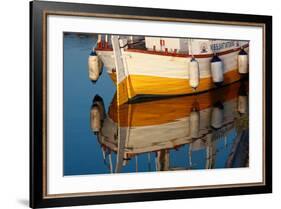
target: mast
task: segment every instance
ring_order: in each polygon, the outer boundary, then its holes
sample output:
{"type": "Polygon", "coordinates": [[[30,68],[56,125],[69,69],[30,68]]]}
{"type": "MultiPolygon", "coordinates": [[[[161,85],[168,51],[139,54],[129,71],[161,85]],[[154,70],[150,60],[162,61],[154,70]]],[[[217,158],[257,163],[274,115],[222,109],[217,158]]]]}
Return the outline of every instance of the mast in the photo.
{"type": "Polygon", "coordinates": [[[123,89],[118,89],[122,86],[120,86],[121,83],[125,78],[126,80],[128,75],[127,75],[124,63],[122,50],[121,49],[119,41],[119,37],[115,35],[112,35],[111,38],[112,45],[114,57],[115,64],[116,70],[116,74],[117,92],[117,105],[124,103],[122,100],[126,100],[125,102],[130,98],[128,94],[128,87],[130,86],[123,86],[125,87],[125,91],[123,87],[123,89]],[[121,94],[125,94],[124,96],[120,96],[121,94]]]}

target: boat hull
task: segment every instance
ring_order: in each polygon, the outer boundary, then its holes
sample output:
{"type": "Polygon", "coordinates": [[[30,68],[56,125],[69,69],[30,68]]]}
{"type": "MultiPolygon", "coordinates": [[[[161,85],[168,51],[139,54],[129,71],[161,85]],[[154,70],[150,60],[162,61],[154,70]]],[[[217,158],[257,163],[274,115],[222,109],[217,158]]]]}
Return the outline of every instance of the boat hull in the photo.
{"type": "MultiPolygon", "coordinates": [[[[190,86],[189,77],[189,64],[191,57],[189,56],[178,56],[174,55],[146,53],[147,51],[125,50],[122,57],[125,68],[125,72],[122,73],[122,77],[119,78],[117,83],[116,69],[113,51],[109,50],[97,50],[97,53],[102,60],[111,78],[117,85],[118,98],[118,102],[120,105],[129,101],[134,101],[134,99],[149,96],[149,97],[181,95],[185,95],[203,92],[217,87],[212,80],[210,60],[212,59],[212,55],[200,56],[195,59],[198,61],[200,78],[198,87],[195,89],[190,86]]],[[[222,54],[220,57],[223,63],[224,69],[224,80],[222,85],[226,85],[240,80],[243,76],[238,73],[238,56],[239,50],[238,49],[222,54]]],[[[248,51],[247,47],[244,51],[248,51]]]]}

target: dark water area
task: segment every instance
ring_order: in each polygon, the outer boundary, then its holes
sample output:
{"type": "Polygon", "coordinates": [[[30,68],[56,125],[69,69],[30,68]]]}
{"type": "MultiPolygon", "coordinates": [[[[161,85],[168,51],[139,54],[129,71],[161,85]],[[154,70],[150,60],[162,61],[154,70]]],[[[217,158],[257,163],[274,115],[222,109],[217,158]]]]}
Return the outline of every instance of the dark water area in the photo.
{"type": "MultiPolygon", "coordinates": [[[[165,114],[186,107],[178,104],[186,100],[186,106],[193,104],[194,97],[181,97],[147,103],[125,105],[118,117],[128,117],[133,118],[146,117],[146,114],[156,122],[152,125],[134,126],[119,124],[113,113],[119,111],[115,105],[115,97],[116,87],[104,68],[99,80],[94,84],[90,81],[88,73],[88,57],[98,38],[94,35],[84,35],[66,34],[64,38],[64,87],[63,122],[64,144],[63,148],[64,162],[64,175],[106,174],[119,172],[124,173],[169,170],[185,170],[194,169],[248,167],[249,138],[248,129],[248,116],[237,113],[237,102],[239,103],[239,94],[242,84],[237,83],[230,89],[237,89],[237,96],[222,102],[223,108],[214,107],[196,113],[200,119],[200,132],[204,134],[191,138],[176,139],[177,132],[190,128],[192,121],[187,117],[177,118],[167,123],[159,121],[154,115],[155,111],[146,109],[148,104],[154,110],[158,109],[162,115],[165,122],[165,114]],[[97,94],[102,100],[106,115],[102,122],[102,127],[100,133],[94,133],[91,128],[92,119],[91,114],[94,99],[97,94]],[[211,128],[205,124],[210,124],[209,116],[204,116],[215,111],[223,111],[225,124],[222,129],[211,128]],[[152,143],[146,136],[148,131],[156,138],[152,143]],[[168,130],[174,130],[175,134],[169,138],[164,133],[168,130]],[[140,133],[144,133],[143,143],[139,143],[135,138],[142,139],[142,136],[133,137],[140,133]],[[165,106],[165,101],[167,104],[174,102],[175,106],[165,106]],[[156,134],[160,135],[158,140],[156,134]]],[[[200,102],[200,96],[195,99],[200,102]]]]}

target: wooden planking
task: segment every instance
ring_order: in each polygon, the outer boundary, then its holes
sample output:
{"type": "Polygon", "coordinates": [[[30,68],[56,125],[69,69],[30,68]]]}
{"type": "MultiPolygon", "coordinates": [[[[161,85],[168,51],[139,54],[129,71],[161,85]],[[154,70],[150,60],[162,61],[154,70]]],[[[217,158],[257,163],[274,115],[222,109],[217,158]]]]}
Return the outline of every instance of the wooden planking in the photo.
{"type": "MultiPolygon", "coordinates": [[[[123,60],[127,70],[127,74],[132,75],[141,75],[163,77],[184,79],[188,79],[189,75],[189,62],[190,58],[183,57],[167,56],[162,56],[155,54],[132,52],[125,51],[123,54],[123,60]]],[[[232,51],[234,52],[224,54],[220,56],[221,60],[223,61],[225,73],[233,69],[237,69],[237,59],[239,51],[232,51]]],[[[203,57],[201,58],[196,58],[199,63],[200,75],[200,79],[210,77],[210,63],[211,57],[203,57]]],[[[113,52],[111,52],[112,56],[110,56],[110,52],[106,51],[100,51],[98,53],[105,65],[109,74],[114,69],[115,69],[113,52]]],[[[248,48],[244,49],[248,52],[248,48]]],[[[122,81],[123,79],[119,80],[122,81]]]]}
{"type": "MultiPolygon", "coordinates": [[[[216,87],[213,83],[212,78],[208,78],[200,79],[200,83],[195,92],[189,84],[189,79],[168,78],[152,76],[134,75],[129,75],[126,79],[121,82],[118,86],[119,101],[117,102],[120,106],[125,103],[130,99],[134,98],[137,95],[184,95],[203,92],[212,89],[216,87]],[[130,92],[131,97],[128,98],[126,90],[130,92]]],[[[232,83],[241,79],[241,77],[237,70],[233,70],[224,74],[224,85],[232,83]]]]}

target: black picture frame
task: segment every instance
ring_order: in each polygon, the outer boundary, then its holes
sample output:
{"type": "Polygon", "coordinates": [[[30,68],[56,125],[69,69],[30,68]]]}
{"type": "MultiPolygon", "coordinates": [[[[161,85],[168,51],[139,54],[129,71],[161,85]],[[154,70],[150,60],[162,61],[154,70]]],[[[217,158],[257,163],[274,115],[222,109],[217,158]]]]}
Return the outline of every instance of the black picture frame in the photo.
{"type": "Polygon", "coordinates": [[[272,16],[236,14],[207,12],[160,9],[111,6],[87,4],[34,1],[30,3],[30,207],[35,208],[84,205],[144,201],[176,199],[236,195],[255,194],[272,192],[272,16]],[[244,24],[259,24],[264,26],[265,39],[264,40],[264,67],[265,71],[264,76],[264,97],[265,113],[264,118],[265,156],[265,166],[264,171],[265,177],[263,185],[257,185],[234,187],[216,188],[189,190],[177,190],[150,192],[130,193],[99,195],[94,196],[89,195],[58,197],[54,196],[50,197],[44,197],[44,188],[46,185],[44,178],[45,172],[43,168],[45,164],[44,155],[46,155],[44,149],[45,143],[43,139],[46,135],[46,84],[44,76],[44,70],[46,51],[44,44],[44,40],[47,27],[44,23],[44,18],[50,14],[60,14],[78,16],[82,14],[103,14],[122,16],[129,18],[138,19],[143,16],[147,19],[154,18],[160,18],[162,22],[166,19],[176,19],[180,21],[193,20],[214,23],[228,24],[234,22],[244,24]]]}

